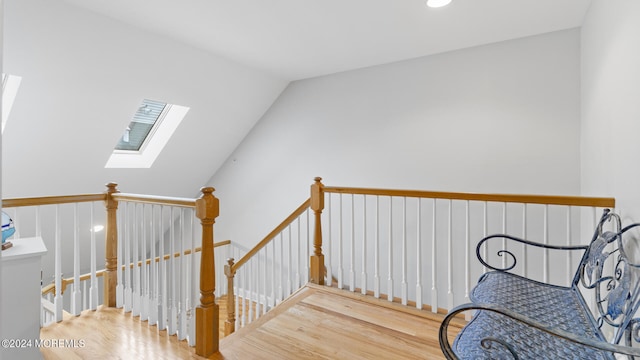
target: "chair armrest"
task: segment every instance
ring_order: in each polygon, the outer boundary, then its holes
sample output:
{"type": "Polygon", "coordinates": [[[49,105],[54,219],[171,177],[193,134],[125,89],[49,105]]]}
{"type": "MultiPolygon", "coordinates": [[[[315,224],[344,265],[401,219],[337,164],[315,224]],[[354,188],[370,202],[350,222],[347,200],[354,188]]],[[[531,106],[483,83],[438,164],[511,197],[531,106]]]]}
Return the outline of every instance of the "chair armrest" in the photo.
{"type": "MultiPolygon", "coordinates": [[[[510,318],[520,323],[566,340],[592,348],[613,353],[631,356],[640,356],[640,348],[636,348],[595,340],[591,338],[585,338],[569,332],[560,329],[550,328],[539,322],[530,318],[509,310],[501,306],[489,304],[478,304],[468,303],[459,306],[451,310],[444,319],[439,330],[439,343],[444,355],[448,359],[458,359],[449,342],[448,335],[448,326],[452,319],[458,314],[467,311],[475,310],[490,311],[510,318]]],[[[481,341],[481,347],[490,348],[492,343],[498,343],[503,345],[513,356],[515,360],[519,358],[515,350],[511,345],[500,339],[493,337],[489,335],[481,341]]]]}
{"type": "Polygon", "coordinates": [[[490,269],[500,271],[507,271],[511,270],[516,266],[517,260],[515,255],[507,249],[502,249],[496,252],[498,256],[508,255],[512,261],[511,263],[507,262],[505,267],[496,267],[489,264],[487,260],[483,259],[481,252],[481,247],[487,242],[494,239],[505,239],[514,242],[520,243],[528,246],[532,246],[540,248],[567,251],[575,251],[579,250],[584,251],[588,250],[589,245],[577,246],[557,246],[539,243],[504,234],[494,234],[481,239],[476,247],[476,255],[480,263],[490,269]]]}

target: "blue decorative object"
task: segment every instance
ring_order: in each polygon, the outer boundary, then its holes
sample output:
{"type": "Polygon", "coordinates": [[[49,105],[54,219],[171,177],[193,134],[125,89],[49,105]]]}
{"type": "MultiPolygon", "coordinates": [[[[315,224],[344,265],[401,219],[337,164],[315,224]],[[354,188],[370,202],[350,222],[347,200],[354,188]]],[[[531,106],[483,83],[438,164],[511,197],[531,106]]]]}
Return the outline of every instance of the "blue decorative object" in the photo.
{"type": "Polygon", "coordinates": [[[5,243],[6,239],[10,237],[14,234],[15,230],[14,226],[13,221],[9,216],[9,215],[4,212],[2,212],[2,243],[5,243]]]}

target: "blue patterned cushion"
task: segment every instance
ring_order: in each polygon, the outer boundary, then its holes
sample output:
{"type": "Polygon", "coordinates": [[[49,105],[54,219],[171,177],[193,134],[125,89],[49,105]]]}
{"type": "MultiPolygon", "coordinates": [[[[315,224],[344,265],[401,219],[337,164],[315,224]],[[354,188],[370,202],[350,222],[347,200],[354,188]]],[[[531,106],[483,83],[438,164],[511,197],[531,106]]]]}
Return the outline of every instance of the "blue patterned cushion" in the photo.
{"type": "MultiPolygon", "coordinates": [[[[605,341],[595,322],[586,309],[580,295],[572,288],[548,285],[505,272],[490,272],[482,276],[470,295],[472,302],[478,304],[487,303],[501,306],[542,323],[551,328],[561,329],[586,338],[605,341]]],[[[502,346],[494,342],[489,350],[481,347],[481,341],[489,336],[499,339],[511,345],[521,359],[614,359],[613,354],[592,349],[548,334],[544,332],[527,326],[503,315],[488,311],[478,311],[470,322],[455,339],[453,348],[461,359],[512,359],[512,355],[502,346]]]]}

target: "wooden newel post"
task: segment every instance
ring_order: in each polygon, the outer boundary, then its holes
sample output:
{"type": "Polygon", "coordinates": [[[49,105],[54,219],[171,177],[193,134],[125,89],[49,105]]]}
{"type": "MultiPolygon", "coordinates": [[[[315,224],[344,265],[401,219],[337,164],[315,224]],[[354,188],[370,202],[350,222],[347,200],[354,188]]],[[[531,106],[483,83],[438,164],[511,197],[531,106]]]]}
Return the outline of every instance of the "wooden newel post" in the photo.
{"type": "Polygon", "coordinates": [[[105,204],[107,213],[107,222],[105,234],[105,259],[104,288],[104,305],[108,307],[116,307],[117,268],[117,250],[118,246],[117,227],[117,215],[118,201],[114,199],[112,195],[119,192],[116,188],[117,184],[108,182],[107,187],[105,204]]]}
{"type": "Polygon", "coordinates": [[[225,336],[232,334],[235,330],[235,302],[234,285],[234,281],[235,271],[233,267],[234,263],[234,259],[232,258],[227,259],[227,264],[224,269],[226,277],[228,282],[227,293],[227,300],[226,304],[227,310],[227,318],[225,322],[225,336]]]}
{"type": "Polygon", "coordinates": [[[210,187],[205,187],[201,189],[202,194],[200,198],[196,200],[196,216],[201,220],[202,230],[201,260],[200,279],[200,304],[196,309],[196,354],[201,356],[208,357],[217,352],[219,348],[219,308],[215,301],[215,267],[213,239],[213,225],[217,216],[219,215],[219,201],[213,194],[214,188],[210,187]]]}
{"type": "Polygon", "coordinates": [[[324,272],[324,256],[322,253],[322,241],[321,218],[321,214],[324,207],[324,186],[321,182],[322,178],[316,176],[314,184],[311,185],[311,208],[314,212],[315,223],[314,230],[314,251],[310,258],[310,282],[321,285],[325,285],[324,272]]]}

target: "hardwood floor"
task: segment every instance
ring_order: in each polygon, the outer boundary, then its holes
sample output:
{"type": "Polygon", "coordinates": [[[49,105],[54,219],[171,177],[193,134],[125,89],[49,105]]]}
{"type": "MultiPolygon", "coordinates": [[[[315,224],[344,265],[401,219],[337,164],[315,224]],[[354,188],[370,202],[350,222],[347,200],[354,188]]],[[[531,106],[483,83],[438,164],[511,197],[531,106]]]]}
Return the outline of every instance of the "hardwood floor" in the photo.
{"type": "MultiPolygon", "coordinates": [[[[437,336],[439,326],[442,316],[350,292],[321,286],[307,285],[273,310],[234,334],[221,340],[219,354],[213,355],[213,359],[442,359],[437,336]]],[[[83,341],[84,346],[41,348],[44,359],[201,359],[187,343],[167,334],[128,314],[123,314],[121,309],[101,308],[96,311],[86,311],[79,317],[71,317],[41,330],[41,339],[66,339],[83,341]]],[[[221,315],[227,314],[221,301],[221,315]]],[[[453,327],[451,337],[458,331],[459,327],[453,327]]],[[[462,326],[462,320],[454,325],[462,326]]]]}
{"type": "Polygon", "coordinates": [[[221,341],[220,354],[213,357],[215,359],[443,359],[438,343],[437,333],[442,316],[420,311],[378,299],[331,288],[308,285],[260,319],[221,341]]]}
{"type": "Polygon", "coordinates": [[[81,359],[204,359],[194,354],[196,352],[184,341],[179,341],[176,336],[168,336],[166,331],[158,331],[157,326],[151,326],[128,313],[123,313],[122,309],[102,307],[95,311],[87,310],[78,317],[69,316],[62,322],[41,329],[41,339],[67,339],[74,340],[79,346],[41,348],[44,359],[62,360],[81,359]]]}

